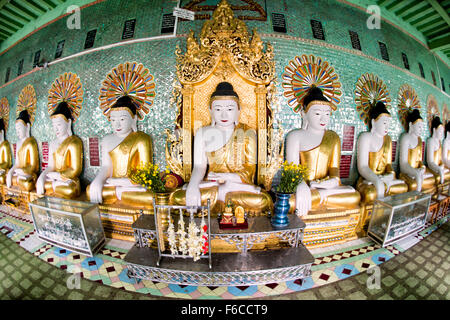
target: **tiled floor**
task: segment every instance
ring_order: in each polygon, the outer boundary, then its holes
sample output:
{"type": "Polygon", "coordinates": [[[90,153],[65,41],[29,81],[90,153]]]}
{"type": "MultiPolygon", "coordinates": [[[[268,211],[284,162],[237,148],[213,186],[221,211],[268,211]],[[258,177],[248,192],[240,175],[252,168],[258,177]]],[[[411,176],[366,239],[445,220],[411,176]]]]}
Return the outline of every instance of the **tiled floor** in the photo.
{"type": "Polygon", "coordinates": [[[345,245],[312,251],[315,260],[312,270],[312,276],[306,279],[255,286],[227,287],[207,287],[183,286],[147,281],[136,283],[126,275],[126,267],[122,260],[129,248],[129,244],[118,241],[110,241],[98,254],[91,258],[40,242],[33,233],[33,227],[29,220],[30,216],[22,216],[2,210],[0,214],[0,243],[0,299],[7,299],[157,299],[158,297],[192,299],[235,299],[250,298],[271,299],[383,299],[387,298],[398,299],[449,299],[450,275],[449,269],[450,263],[450,231],[448,217],[434,225],[429,226],[408,242],[411,244],[418,243],[407,251],[408,243],[382,248],[367,239],[361,239],[345,245]],[[369,275],[366,271],[377,264],[381,267],[380,290],[368,290],[366,284],[369,275]],[[81,274],[80,289],[70,290],[67,281],[78,279],[72,274],[81,274]]]}

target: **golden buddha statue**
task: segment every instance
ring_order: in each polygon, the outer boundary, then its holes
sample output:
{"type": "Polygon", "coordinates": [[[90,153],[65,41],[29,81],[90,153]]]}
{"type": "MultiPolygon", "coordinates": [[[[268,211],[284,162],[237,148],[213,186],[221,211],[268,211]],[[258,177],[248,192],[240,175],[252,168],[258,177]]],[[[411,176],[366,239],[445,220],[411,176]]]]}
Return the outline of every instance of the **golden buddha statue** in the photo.
{"type": "Polygon", "coordinates": [[[357,182],[356,188],[361,193],[362,203],[371,203],[376,199],[380,199],[390,195],[400,194],[408,191],[408,187],[404,180],[396,179],[395,171],[392,166],[392,143],[391,138],[387,135],[390,122],[391,116],[384,103],[379,101],[368,110],[369,125],[370,131],[362,133],[358,139],[357,146],[358,150],[357,157],[357,165],[359,174],[361,175],[357,182]]]}
{"type": "Polygon", "coordinates": [[[341,185],[339,174],[341,147],[340,138],[335,132],[326,129],[330,119],[332,110],[336,110],[336,106],[329,102],[319,87],[311,87],[303,101],[302,117],[303,121],[302,128],[291,131],[286,138],[286,160],[295,164],[301,164],[308,167],[308,177],[298,185],[296,192],[290,199],[291,211],[296,209],[299,216],[307,215],[309,211],[322,206],[326,208],[356,208],[360,201],[360,195],[353,187],[341,185]]]}
{"type": "Polygon", "coordinates": [[[238,122],[240,112],[239,97],[228,82],[221,82],[217,87],[210,100],[211,125],[200,128],[197,132],[194,139],[194,164],[192,174],[189,183],[171,194],[171,203],[178,205],[205,205],[208,198],[211,202],[211,211],[215,213],[223,211],[225,204],[230,201],[236,206],[242,206],[251,214],[258,215],[272,209],[273,205],[270,195],[259,187],[254,184],[256,170],[257,146],[257,140],[256,131],[248,126],[238,122]]]}
{"type": "Polygon", "coordinates": [[[45,194],[68,199],[72,199],[78,197],[81,192],[79,177],[81,173],[83,164],[83,144],[80,138],[72,134],[71,126],[74,119],[70,108],[67,102],[60,102],[50,116],[56,139],[49,144],[49,162],[47,167],[40,175],[37,181],[36,186],[37,193],[41,195],[45,194]]]}
{"type": "Polygon", "coordinates": [[[3,119],[4,118],[0,118],[0,184],[6,184],[6,175],[9,169],[11,168],[12,164],[12,157],[11,148],[9,143],[5,138],[5,130],[6,132],[5,123],[3,119]]]}
{"type": "Polygon", "coordinates": [[[400,167],[400,173],[399,177],[407,183],[409,192],[415,190],[427,193],[433,193],[436,185],[436,179],[432,173],[424,164],[422,160],[424,151],[421,136],[420,138],[424,123],[422,118],[418,109],[414,109],[407,112],[404,116],[405,129],[409,131],[403,134],[400,140],[400,157],[399,161],[400,167]]]}
{"type": "Polygon", "coordinates": [[[428,166],[431,171],[435,176],[437,184],[442,184],[450,182],[450,170],[446,168],[443,161],[442,150],[442,142],[444,135],[444,126],[438,116],[435,116],[431,122],[431,126],[432,136],[428,139],[427,144],[427,160],[428,166]]]}
{"type": "Polygon", "coordinates": [[[16,155],[16,162],[12,168],[9,171],[7,175],[6,183],[8,187],[17,186],[23,191],[31,191],[35,189],[36,178],[39,171],[39,161],[38,146],[35,138],[30,136],[30,131],[31,125],[30,116],[27,110],[21,110],[15,124],[17,136],[18,136],[19,140],[17,144],[16,155]]]}
{"type": "Polygon", "coordinates": [[[143,163],[153,163],[152,138],[143,132],[137,130],[137,102],[128,96],[123,96],[116,101],[116,103],[109,108],[107,115],[111,123],[114,133],[104,137],[101,143],[102,153],[102,166],[96,177],[87,188],[86,193],[89,200],[94,203],[112,204],[119,200],[123,204],[134,206],[148,206],[152,204],[154,194],[143,187],[134,183],[129,179],[129,175],[132,169],[143,163]]]}

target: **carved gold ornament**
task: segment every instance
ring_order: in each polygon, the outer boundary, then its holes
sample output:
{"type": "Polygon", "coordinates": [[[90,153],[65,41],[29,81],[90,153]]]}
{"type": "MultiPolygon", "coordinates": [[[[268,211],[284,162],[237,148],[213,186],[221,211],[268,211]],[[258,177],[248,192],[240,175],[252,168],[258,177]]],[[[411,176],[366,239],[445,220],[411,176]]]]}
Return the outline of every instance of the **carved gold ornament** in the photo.
{"type": "Polygon", "coordinates": [[[302,109],[303,101],[309,90],[313,87],[318,87],[322,90],[323,94],[335,107],[334,110],[340,102],[340,98],[342,94],[339,78],[332,67],[326,61],[319,57],[303,55],[301,57],[297,56],[285,67],[285,71],[282,77],[283,81],[282,86],[285,90],[284,95],[288,100],[289,106],[297,113],[302,109]]]}
{"type": "Polygon", "coordinates": [[[383,102],[389,111],[391,100],[385,83],[377,76],[371,73],[367,73],[362,75],[357,81],[355,91],[354,90],[356,108],[359,114],[361,121],[362,119],[367,126],[369,123],[369,112],[372,107],[379,101],[383,102]]]}
{"type": "Polygon", "coordinates": [[[80,79],[76,74],[70,72],[66,72],[55,79],[48,93],[48,112],[50,116],[53,113],[60,102],[66,102],[72,114],[73,120],[75,122],[79,116],[82,108],[83,97],[83,93],[84,93],[80,79]]]}
{"type": "Polygon", "coordinates": [[[126,95],[131,98],[136,107],[137,115],[139,120],[144,119],[145,115],[149,113],[150,108],[153,104],[153,100],[155,97],[155,87],[154,78],[150,71],[140,63],[136,62],[126,62],[117,66],[110,71],[102,83],[102,87],[100,89],[100,94],[99,98],[100,102],[100,107],[104,115],[109,119],[109,114],[114,103],[121,97],[126,95]]]}
{"type": "Polygon", "coordinates": [[[30,119],[30,124],[32,125],[34,123],[37,103],[36,95],[34,87],[31,85],[26,85],[28,86],[24,87],[19,95],[16,111],[16,116],[17,118],[21,111],[26,110],[28,111],[30,119]]]}
{"type": "Polygon", "coordinates": [[[206,79],[214,70],[222,58],[226,58],[243,78],[251,80],[256,83],[264,84],[268,84],[274,76],[273,49],[269,43],[264,53],[263,49],[264,45],[255,30],[251,39],[244,21],[234,18],[232,9],[227,2],[222,0],[214,12],[212,20],[208,20],[204,24],[200,34],[200,41],[197,41],[192,30],[188,36],[186,45],[187,49],[184,55],[178,45],[175,52],[177,60],[177,74],[181,83],[186,84],[196,83],[206,79]]]}
{"type": "Polygon", "coordinates": [[[444,102],[442,109],[442,120],[444,124],[445,125],[449,120],[450,122],[450,111],[449,111],[447,106],[444,102]]]}
{"type": "Polygon", "coordinates": [[[4,97],[0,99],[0,118],[2,118],[4,123],[5,129],[5,133],[7,132],[9,121],[9,116],[10,106],[8,101],[6,97],[4,97]]]}
{"type": "Polygon", "coordinates": [[[413,88],[409,84],[405,84],[400,87],[398,94],[398,106],[399,118],[404,128],[407,128],[406,120],[409,113],[414,109],[419,109],[421,108],[419,99],[417,94],[413,88]]]}
{"type": "Polygon", "coordinates": [[[436,116],[440,117],[440,114],[437,100],[436,99],[432,94],[429,94],[427,100],[427,116],[428,126],[430,129],[431,131],[431,125],[434,117],[436,116]]]}

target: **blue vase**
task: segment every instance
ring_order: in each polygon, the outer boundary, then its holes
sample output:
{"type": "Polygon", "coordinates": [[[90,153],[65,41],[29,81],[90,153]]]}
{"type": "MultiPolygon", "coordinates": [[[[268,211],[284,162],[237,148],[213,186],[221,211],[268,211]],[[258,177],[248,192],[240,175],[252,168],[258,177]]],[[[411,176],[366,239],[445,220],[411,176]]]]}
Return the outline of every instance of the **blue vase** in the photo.
{"type": "Polygon", "coordinates": [[[289,224],[288,211],[289,213],[290,205],[289,200],[291,196],[291,194],[287,193],[281,193],[275,192],[276,198],[276,200],[274,206],[274,213],[272,219],[271,218],[271,223],[274,228],[282,228],[288,226],[289,224]]]}

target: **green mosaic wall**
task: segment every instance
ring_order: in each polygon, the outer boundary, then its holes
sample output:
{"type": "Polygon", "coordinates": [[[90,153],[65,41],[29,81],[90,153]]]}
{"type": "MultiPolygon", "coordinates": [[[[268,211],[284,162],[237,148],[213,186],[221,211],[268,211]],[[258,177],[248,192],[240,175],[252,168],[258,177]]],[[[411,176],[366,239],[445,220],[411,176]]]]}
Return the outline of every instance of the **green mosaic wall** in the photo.
{"type": "MultiPolygon", "coordinates": [[[[185,36],[191,28],[198,34],[204,21],[183,21],[178,24],[179,37],[119,46],[71,58],[25,76],[8,84],[4,84],[7,67],[11,67],[10,81],[17,77],[17,67],[20,60],[24,59],[23,74],[31,71],[35,51],[41,50],[41,56],[48,61],[53,61],[57,43],[65,39],[63,58],[82,52],[87,31],[97,29],[94,49],[120,42],[124,21],[136,18],[136,27],[134,39],[159,36],[160,32],[162,15],[171,12],[176,2],[160,0],[144,1],[109,0],[97,3],[81,10],[81,30],[69,30],[66,26],[67,17],[58,20],[25,39],[0,56],[0,97],[7,97],[11,106],[10,123],[14,121],[18,94],[28,84],[32,84],[36,90],[38,101],[36,120],[31,133],[40,142],[54,139],[47,111],[47,92],[56,77],[65,72],[74,72],[80,76],[85,94],[81,115],[73,127],[74,133],[83,138],[85,149],[85,168],[83,174],[84,184],[93,179],[99,167],[89,167],[88,137],[102,137],[110,132],[109,124],[98,107],[99,88],[107,73],[118,64],[128,61],[137,61],[143,63],[155,77],[156,95],[153,108],[148,116],[139,125],[140,129],[150,134],[154,141],[154,155],[157,162],[165,166],[164,152],[165,138],[164,129],[172,127],[177,112],[170,102],[173,81],[176,77],[175,68],[175,45],[185,48],[185,36]]],[[[355,106],[353,93],[356,81],[362,73],[373,72],[386,82],[392,100],[393,122],[389,132],[392,140],[397,141],[403,130],[396,115],[398,90],[405,83],[412,85],[416,90],[424,107],[429,94],[434,94],[441,109],[444,102],[450,107],[449,94],[450,70],[448,66],[435,57],[418,42],[390,24],[382,22],[380,30],[369,30],[366,26],[367,13],[346,4],[336,1],[305,1],[295,0],[273,1],[256,0],[267,11],[268,21],[245,21],[250,31],[255,27],[265,40],[274,46],[276,66],[279,110],[274,114],[281,122],[286,133],[300,125],[301,119],[288,106],[281,87],[281,76],[286,65],[297,55],[314,54],[328,61],[335,69],[341,80],[343,94],[338,109],[333,115],[330,127],[341,135],[345,124],[354,125],[356,136],[367,129],[359,118],[355,106]],[[288,33],[283,35],[272,31],[271,13],[283,13],[286,18],[288,33]],[[325,41],[313,39],[310,22],[311,18],[321,21],[325,32],[325,41]],[[356,31],[359,35],[362,51],[352,49],[348,30],[356,31]],[[390,59],[388,63],[383,62],[377,41],[384,42],[387,46],[390,59]],[[410,70],[404,69],[401,52],[408,55],[410,70]],[[439,75],[444,78],[447,93],[441,92],[439,75]],[[418,62],[424,66],[425,80],[420,75],[418,62]],[[435,72],[438,87],[432,84],[431,71],[435,72]]],[[[357,180],[356,161],[354,157],[350,177],[343,182],[351,183],[357,180]]],[[[14,128],[10,125],[6,137],[12,144],[17,141],[14,128]]],[[[201,4],[216,4],[219,0],[208,0],[201,4]]],[[[258,15],[254,12],[241,12],[235,14],[258,15]]],[[[232,4],[244,4],[238,0],[228,0],[232,4]]],[[[427,128],[421,138],[429,137],[427,128]]],[[[426,111],[422,108],[422,116],[426,119],[426,111]]]]}

